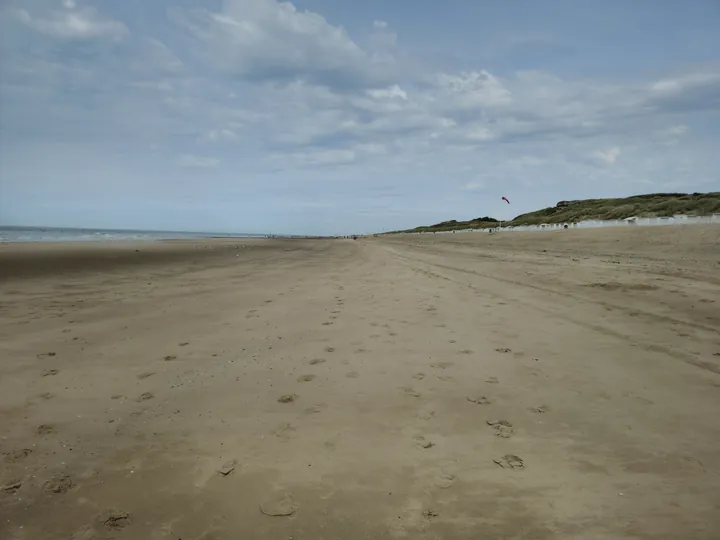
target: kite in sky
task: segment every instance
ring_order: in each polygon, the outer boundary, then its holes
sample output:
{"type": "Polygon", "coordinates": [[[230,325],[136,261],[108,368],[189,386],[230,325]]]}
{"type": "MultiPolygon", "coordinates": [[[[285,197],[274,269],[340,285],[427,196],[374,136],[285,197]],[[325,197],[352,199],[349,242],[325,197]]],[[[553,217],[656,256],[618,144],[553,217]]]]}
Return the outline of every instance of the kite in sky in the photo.
{"type": "Polygon", "coordinates": [[[509,204],[510,204],[510,201],[504,196],[501,197],[502,199],[503,200],[509,204]]]}

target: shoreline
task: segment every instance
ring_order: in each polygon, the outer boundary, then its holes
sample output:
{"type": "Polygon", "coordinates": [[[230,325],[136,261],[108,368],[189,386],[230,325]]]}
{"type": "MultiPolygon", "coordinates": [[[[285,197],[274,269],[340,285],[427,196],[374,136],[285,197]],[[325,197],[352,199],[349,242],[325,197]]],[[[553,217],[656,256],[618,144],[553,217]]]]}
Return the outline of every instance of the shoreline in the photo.
{"type": "Polygon", "coordinates": [[[0,244],[0,280],[4,279],[33,277],[79,271],[90,271],[111,270],[129,266],[178,263],[188,261],[199,262],[234,257],[248,251],[282,249],[285,241],[277,239],[253,238],[232,239],[218,238],[201,240],[189,239],[178,239],[132,242],[113,241],[103,242],[82,241],[78,242],[24,242],[0,244]]]}

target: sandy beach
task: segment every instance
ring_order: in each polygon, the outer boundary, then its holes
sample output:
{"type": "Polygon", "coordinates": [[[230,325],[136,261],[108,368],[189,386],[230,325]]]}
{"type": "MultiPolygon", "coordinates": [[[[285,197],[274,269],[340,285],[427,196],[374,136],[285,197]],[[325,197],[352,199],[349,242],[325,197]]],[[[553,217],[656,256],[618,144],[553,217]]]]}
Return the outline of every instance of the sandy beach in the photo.
{"type": "Polygon", "coordinates": [[[655,539],[718,539],[720,529],[720,226],[679,226],[519,233],[420,235],[348,240],[229,239],[138,244],[0,245],[0,539],[304,540],[655,539]]]}

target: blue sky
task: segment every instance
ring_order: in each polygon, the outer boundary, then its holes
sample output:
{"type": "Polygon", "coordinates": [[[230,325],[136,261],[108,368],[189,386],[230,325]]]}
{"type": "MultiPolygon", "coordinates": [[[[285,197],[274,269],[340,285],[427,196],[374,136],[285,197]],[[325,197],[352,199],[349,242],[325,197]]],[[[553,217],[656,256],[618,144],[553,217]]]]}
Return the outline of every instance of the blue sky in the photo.
{"type": "Polygon", "coordinates": [[[566,199],[615,196],[660,191],[720,191],[720,2],[713,0],[674,1],[666,0],[548,0],[542,2],[471,0],[297,0],[292,3],[273,0],[3,0],[0,15],[0,224],[323,234],[370,232],[487,215],[506,218],[566,199]]]}

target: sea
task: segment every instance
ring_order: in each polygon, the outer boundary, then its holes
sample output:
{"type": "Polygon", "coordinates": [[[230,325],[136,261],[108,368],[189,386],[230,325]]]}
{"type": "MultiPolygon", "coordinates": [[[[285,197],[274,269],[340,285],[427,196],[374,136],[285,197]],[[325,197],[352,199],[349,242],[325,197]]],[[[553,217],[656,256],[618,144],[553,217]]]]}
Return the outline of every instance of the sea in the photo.
{"type": "Polygon", "coordinates": [[[21,242],[51,242],[114,241],[152,241],[170,239],[197,239],[220,238],[261,238],[267,235],[239,233],[194,232],[180,231],[127,230],[33,227],[0,226],[0,243],[21,242]]]}

